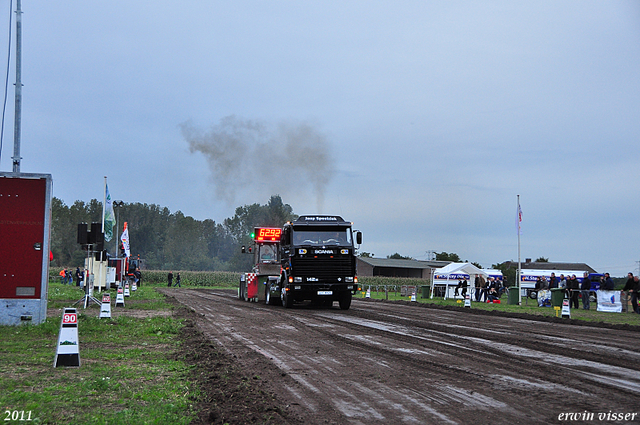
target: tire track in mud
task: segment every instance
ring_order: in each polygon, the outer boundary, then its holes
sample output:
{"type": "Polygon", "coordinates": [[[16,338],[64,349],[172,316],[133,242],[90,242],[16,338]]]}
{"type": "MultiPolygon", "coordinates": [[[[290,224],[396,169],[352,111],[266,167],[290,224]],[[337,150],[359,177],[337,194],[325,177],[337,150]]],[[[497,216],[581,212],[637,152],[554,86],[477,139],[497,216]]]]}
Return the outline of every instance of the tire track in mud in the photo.
{"type": "Polygon", "coordinates": [[[537,423],[553,421],[553,415],[568,411],[586,411],[605,412],[615,409],[633,412],[636,407],[632,400],[640,394],[640,374],[636,366],[624,367],[629,361],[638,364],[639,356],[628,342],[634,339],[633,332],[543,323],[525,319],[472,315],[466,313],[388,303],[374,303],[355,300],[350,310],[307,308],[288,309],[239,301],[228,292],[211,290],[189,290],[176,293],[176,299],[204,315],[203,331],[229,352],[239,356],[241,362],[249,358],[256,368],[262,359],[274,364],[291,378],[281,380],[282,394],[286,399],[294,399],[315,418],[324,416],[339,423],[537,423]],[[607,344],[613,334],[615,343],[607,344]]]}

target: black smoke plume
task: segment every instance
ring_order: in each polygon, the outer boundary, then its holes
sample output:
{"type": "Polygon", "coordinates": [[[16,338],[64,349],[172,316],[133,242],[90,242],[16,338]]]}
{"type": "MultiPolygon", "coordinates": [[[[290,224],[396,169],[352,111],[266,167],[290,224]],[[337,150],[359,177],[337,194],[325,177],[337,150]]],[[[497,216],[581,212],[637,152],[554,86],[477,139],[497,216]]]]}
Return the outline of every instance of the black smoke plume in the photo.
{"type": "Polygon", "coordinates": [[[264,122],[242,119],[235,116],[227,116],[207,131],[196,128],[190,121],[180,125],[184,137],[189,144],[190,152],[201,152],[207,159],[212,175],[216,196],[231,205],[240,194],[254,197],[267,198],[275,193],[289,198],[300,199],[298,195],[306,193],[310,188],[316,199],[317,213],[322,212],[326,188],[333,174],[333,165],[329,144],[324,135],[308,123],[280,123],[271,127],[264,122]]]}

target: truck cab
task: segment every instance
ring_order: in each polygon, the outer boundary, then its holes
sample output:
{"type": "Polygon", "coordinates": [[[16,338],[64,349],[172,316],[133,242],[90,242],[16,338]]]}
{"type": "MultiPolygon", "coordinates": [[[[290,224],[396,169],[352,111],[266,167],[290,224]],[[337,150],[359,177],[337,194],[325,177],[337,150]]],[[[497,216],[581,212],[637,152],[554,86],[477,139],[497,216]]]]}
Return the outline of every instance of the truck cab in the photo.
{"type": "Polygon", "coordinates": [[[332,305],[334,301],[338,301],[341,309],[349,309],[352,297],[358,289],[358,282],[356,266],[356,250],[362,241],[362,233],[352,231],[352,224],[337,216],[301,216],[297,220],[284,224],[280,246],[281,272],[279,282],[271,288],[272,297],[279,295],[284,306],[288,308],[292,307],[293,303],[307,300],[327,306],[332,305]]]}

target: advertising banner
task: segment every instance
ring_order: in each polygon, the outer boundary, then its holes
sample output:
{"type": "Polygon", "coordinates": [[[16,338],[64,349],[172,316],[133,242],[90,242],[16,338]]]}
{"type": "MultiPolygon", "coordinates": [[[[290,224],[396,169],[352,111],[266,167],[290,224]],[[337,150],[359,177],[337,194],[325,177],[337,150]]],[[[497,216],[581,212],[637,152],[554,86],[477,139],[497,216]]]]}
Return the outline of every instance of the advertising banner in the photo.
{"type": "Polygon", "coordinates": [[[622,313],[622,305],[620,295],[620,291],[612,291],[599,290],[597,293],[597,311],[609,312],[613,312],[622,313]]]}

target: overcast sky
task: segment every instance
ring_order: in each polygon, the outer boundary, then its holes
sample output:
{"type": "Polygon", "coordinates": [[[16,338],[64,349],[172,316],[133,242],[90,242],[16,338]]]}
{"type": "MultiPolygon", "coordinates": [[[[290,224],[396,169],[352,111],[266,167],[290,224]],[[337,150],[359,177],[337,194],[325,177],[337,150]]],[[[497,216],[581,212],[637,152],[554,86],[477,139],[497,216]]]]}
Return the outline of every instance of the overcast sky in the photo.
{"type": "MultiPolygon", "coordinates": [[[[426,260],[427,251],[452,252],[484,266],[518,258],[515,218],[518,194],[523,210],[521,259],[542,257],[561,262],[585,262],[599,271],[621,276],[638,268],[640,252],[640,1],[242,1],[111,1],[107,2],[22,0],[22,80],[23,86],[21,172],[53,174],[54,195],[70,206],[76,200],[102,199],[105,175],[113,199],[159,205],[198,219],[225,220],[240,204],[265,203],[276,193],[299,214],[337,214],[354,223],[365,235],[361,250],[383,257],[395,253],[426,260]]],[[[15,62],[12,56],[0,171],[12,171],[15,62]]],[[[0,63],[7,63],[10,0],[1,0],[0,63]]]]}

